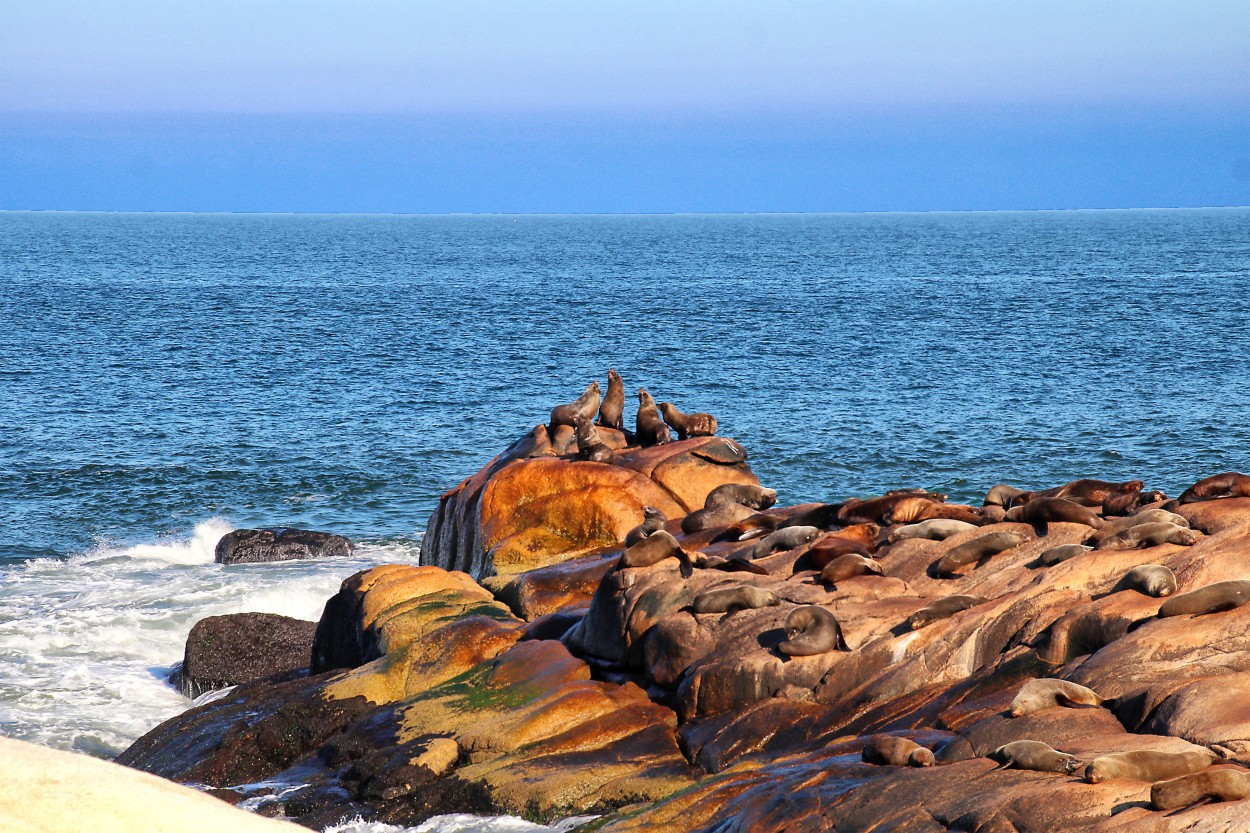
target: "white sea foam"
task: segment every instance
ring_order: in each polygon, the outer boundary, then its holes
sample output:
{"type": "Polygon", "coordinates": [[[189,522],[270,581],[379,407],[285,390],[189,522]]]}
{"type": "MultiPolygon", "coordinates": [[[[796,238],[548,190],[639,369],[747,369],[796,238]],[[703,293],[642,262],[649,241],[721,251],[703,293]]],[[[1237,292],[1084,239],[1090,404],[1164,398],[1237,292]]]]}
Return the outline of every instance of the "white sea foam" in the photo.
{"type": "Polygon", "coordinates": [[[213,547],[232,526],[216,517],[198,524],[190,537],[122,548],[104,543],[69,559],[41,559],[0,567],[0,734],[53,747],[111,757],[157,724],[192,705],[165,682],[172,665],[181,660],[186,636],[195,622],[207,616],[250,611],[276,613],[315,621],[343,579],[359,570],[382,562],[416,563],[416,545],[359,546],[353,558],[226,566],[213,563],[213,547]]]}

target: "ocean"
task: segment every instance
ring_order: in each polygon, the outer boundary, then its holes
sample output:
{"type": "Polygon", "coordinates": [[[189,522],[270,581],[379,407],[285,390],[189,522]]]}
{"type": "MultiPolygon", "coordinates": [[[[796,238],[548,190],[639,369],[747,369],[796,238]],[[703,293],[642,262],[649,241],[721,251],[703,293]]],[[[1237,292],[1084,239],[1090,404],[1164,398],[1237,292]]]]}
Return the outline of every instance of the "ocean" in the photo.
{"type": "MultiPolygon", "coordinates": [[[[164,682],[191,626],[203,616],[254,609],[313,619],[344,577],[376,563],[417,561],[422,530],[439,497],[613,366],[625,379],[629,423],[638,385],[685,411],[710,411],[748,450],[755,473],[788,504],[922,486],[975,502],[997,481],[1033,489],[1083,477],[1138,478],[1173,495],[1206,474],[1250,468],[1250,209],[1232,209],[836,215],[452,216],[0,213],[0,734],[107,757],[190,704],[164,682]],[[277,525],[330,530],[360,543],[352,561],[223,567],[212,563],[213,544],[231,528],[277,525]]],[[[448,820],[430,830],[495,829],[518,822],[448,820]]]]}

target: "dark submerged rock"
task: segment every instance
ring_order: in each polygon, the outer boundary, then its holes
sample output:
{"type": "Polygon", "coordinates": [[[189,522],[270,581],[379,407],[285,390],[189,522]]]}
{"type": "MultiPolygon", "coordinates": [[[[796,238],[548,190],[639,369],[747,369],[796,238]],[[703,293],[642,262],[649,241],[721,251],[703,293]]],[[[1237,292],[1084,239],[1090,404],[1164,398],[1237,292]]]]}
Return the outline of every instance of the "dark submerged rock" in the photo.
{"type": "Polygon", "coordinates": [[[354,542],[344,537],[330,533],[280,527],[276,528],[242,529],[232,531],[221,538],[215,548],[215,562],[225,564],[258,563],[319,558],[350,557],[354,550],[354,542]]]}

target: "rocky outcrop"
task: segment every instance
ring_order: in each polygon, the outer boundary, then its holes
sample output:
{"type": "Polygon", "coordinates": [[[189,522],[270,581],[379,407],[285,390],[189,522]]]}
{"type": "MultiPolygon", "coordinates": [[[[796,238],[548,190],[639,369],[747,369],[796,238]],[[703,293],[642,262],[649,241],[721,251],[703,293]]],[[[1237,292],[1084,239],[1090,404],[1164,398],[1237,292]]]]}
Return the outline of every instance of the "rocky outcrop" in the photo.
{"type": "Polygon", "coordinates": [[[353,542],[342,536],[329,533],[278,527],[272,528],[234,530],[221,538],[215,548],[215,562],[225,564],[255,563],[333,557],[350,557],[354,550],[353,542]]]}
{"type": "Polygon", "coordinates": [[[205,618],[193,627],[187,640],[182,664],[170,680],[187,697],[194,698],[207,691],[237,685],[275,675],[308,669],[316,623],[266,613],[241,613],[205,618]]]}

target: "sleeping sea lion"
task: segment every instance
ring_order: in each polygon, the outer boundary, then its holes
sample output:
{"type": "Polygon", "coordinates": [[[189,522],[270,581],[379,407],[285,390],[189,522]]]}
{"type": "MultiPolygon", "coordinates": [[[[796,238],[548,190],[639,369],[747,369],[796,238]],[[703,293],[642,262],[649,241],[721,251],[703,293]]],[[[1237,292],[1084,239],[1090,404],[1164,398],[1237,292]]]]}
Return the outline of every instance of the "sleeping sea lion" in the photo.
{"type": "Polygon", "coordinates": [[[1049,497],[1066,499],[1072,502],[1091,507],[1101,507],[1109,495],[1139,493],[1144,487],[1143,481],[1136,479],[1119,483],[1087,478],[1072,481],[1061,486],[1033,492],[1032,499],[1049,497]]]}
{"type": "Polygon", "coordinates": [[[1110,703],[1087,687],[1061,679],[1049,678],[1037,678],[1025,683],[1012,701],[1010,710],[1012,717],[1019,717],[1049,708],[1060,706],[1077,708],[1094,707],[1101,707],[1110,703]]]}
{"type": "Polygon", "coordinates": [[[757,513],[752,508],[734,503],[723,503],[697,510],[686,515],[681,522],[681,530],[688,534],[721,527],[727,527],[743,521],[757,513]]]}
{"type": "Polygon", "coordinates": [[[603,443],[594,424],[585,416],[578,414],[575,418],[575,428],[578,447],[577,455],[578,459],[591,462],[612,463],[616,461],[616,453],[609,447],[603,443]]]}
{"type": "Polygon", "coordinates": [[[653,533],[663,528],[667,520],[666,514],[654,506],[646,505],[642,507],[644,517],[643,522],[629,531],[624,539],[625,547],[630,548],[653,533]]]}
{"type": "Polygon", "coordinates": [[[603,399],[599,409],[597,424],[603,427],[624,431],[623,416],[625,397],[622,379],[614,369],[609,369],[608,374],[609,378],[607,392],[603,399]]]}
{"type": "MultiPolygon", "coordinates": [[[[863,500],[855,498],[845,501],[837,513],[837,520],[844,525],[867,523],[889,524],[895,508],[899,505],[906,502],[909,507],[908,514],[915,514],[923,504],[934,504],[943,502],[946,496],[927,493],[920,493],[910,490],[897,490],[882,496],[863,500]]],[[[897,522],[901,523],[925,519],[917,517],[904,520],[900,518],[897,522]]]]}
{"type": "Polygon", "coordinates": [[[785,631],[787,639],[778,645],[778,650],[783,654],[794,657],[815,655],[837,650],[850,651],[843,637],[840,626],[834,614],[822,607],[811,605],[796,607],[787,616],[785,622],[785,631]]]}
{"type": "Polygon", "coordinates": [[[817,504],[811,507],[795,512],[779,522],[778,527],[799,526],[813,526],[823,529],[829,529],[840,524],[837,516],[843,504],[817,504]]]}
{"type": "Polygon", "coordinates": [[[1144,549],[1165,544],[1173,544],[1189,546],[1197,542],[1201,536],[1197,531],[1170,523],[1169,522],[1140,524],[1130,527],[1098,542],[1094,549],[1112,551],[1144,549]]]}
{"type": "Polygon", "coordinates": [[[856,554],[869,557],[876,549],[873,543],[879,533],[879,527],[874,524],[862,524],[849,527],[831,534],[825,534],[818,538],[802,559],[794,564],[796,569],[811,569],[822,570],[834,560],[848,554],[856,554]]]}
{"type": "Polygon", "coordinates": [[[1246,604],[1250,599],[1250,580],[1230,580],[1211,584],[1195,590],[1173,596],[1163,603],[1158,612],[1159,618],[1165,618],[1182,615],[1201,615],[1231,610],[1246,604]]]}
{"type": "Polygon", "coordinates": [[[1128,571],[1116,586],[1117,590],[1133,590],[1155,598],[1161,598],[1174,594],[1177,588],[1177,582],[1174,573],[1166,566],[1154,564],[1148,564],[1135,567],[1128,571]]]}
{"type": "Polygon", "coordinates": [[[618,562],[618,567],[645,567],[654,565],[669,557],[679,559],[681,576],[689,578],[693,573],[693,563],[688,553],[683,550],[675,538],[665,530],[660,529],[652,533],[633,546],[624,551],[618,562]]]}
{"type": "Polygon", "coordinates": [[[1217,758],[1208,749],[1179,752],[1166,752],[1150,750],[1139,750],[1110,754],[1096,758],[1084,769],[1085,782],[1096,784],[1104,781],[1120,779],[1148,782],[1162,781],[1197,772],[1207,768],[1217,758]]]}
{"type": "Polygon", "coordinates": [[[1127,492],[1109,494],[1104,500],[1102,506],[1102,515],[1107,516],[1123,516],[1132,515],[1143,507],[1155,503],[1168,500],[1166,494],[1158,490],[1127,492]]]}
{"type": "Polygon", "coordinates": [[[1169,523],[1182,527],[1189,528],[1189,523],[1185,518],[1177,514],[1158,508],[1152,508],[1127,516],[1114,517],[1105,521],[1102,527],[1090,533],[1083,543],[1095,546],[1100,542],[1132,527],[1150,523],[1169,523]]]}
{"type": "Polygon", "coordinates": [[[1051,566],[1091,551],[1093,547],[1080,544],[1067,544],[1049,548],[1041,553],[1037,560],[1037,565],[1044,566],[1051,566]]]}
{"type": "Polygon", "coordinates": [[[935,762],[933,751],[906,738],[883,734],[877,734],[870,737],[863,748],[861,758],[863,762],[878,765],[925,767],[933,766],[935,762]]]}
{"type": "Polygon", "coordinates": [[[997,484],[988,491],[984,500],[984,506],[997,506],[1008,508],[1012,505],[1012,501],[1017,497],[1021,495],[1026,494],[1026,490],[1010,486],[1006,484],[997,484]]]}
{"type": "Polygon", "coordinates": [[[833,559],[823,566],[820,576],[820,582],[832,584],[854,577],[868,575],[883,575],[883,570],[880,564],[873,559],[862,554],[848,553],[833,559]]]}
{"type": "Polygon", "coordinates": [[[954,519],[938,518],[901,526],[889,534],[887,538],[887,543],[894,543],[900,540],[915,538],[940,541],[964,531],[977,528],[976,524],[954,519]]]}
{"type": "Polygon", "coordinates": [[[1000,746],[988,756],[1000,764],[1000,769],[1014,769],[1071,774],[1079,767],[1079,761],[1075,756],[1057,751],[1044,742],[1033,740],[1018,740],[1000,746]]]}
{"type": "Polygon", "coordinates": [[[1225,498],[1250,496],[1250,477],[1236,472],[1227,472],[1200,480],[1179,495],[1178,501],[1182,505],[1189,503],[1225,498]]]}
{"type": "Polygon", "coordinates": [[[677,432],[679,440],[684,440],[694,436],[714,436],[717,429],[717,420],[712,414],[702,412],[687,414],[680,411],[669,402],[661,402],[658,406],[665,422],[677,432]]]}
{"type": "Polygon", "coordinates": [[[732,586],[712,588],[697,595],[691,604],[692,611],[699,614],[718,613],[732,613],[744,610],[774,606],[779,603],[778,597],[771,591],[751,585],[737,584],[732,586]]]}
{"type": "Polygon", "coordinates": [[[551,411],[548,427],[549,436],[554,438],[556,427],[562,425],[575,426],[576,417],[580,415],[589,419],[594,416],[600,405],[600,388],[597,380],[589,385],[582,395],[569,404],[556,406],[551,411]]]}
{"type": "Polygon", "coordinates": [[[636,436],[641,446],[650,447],[665,444],[671,441],[671,432],[660,416],[653,398],[645,389],[640,387],[638,392],[639,402],[639,408],[636,417],[636,436]]]}
{"type": "Polygon", "coordinates": [[[747,540],[764,536],[780,527],[781,519],[775,515],[764,513],[755,513],[746,518],[731,525],[713,539],[714,542],[730,541],[734,542],[747,540]]]}
{"type": "Polygon", "coordinates": [[[758,559],[779,551],[790,551],[817,539],[823,533],[815,527],[787,527],[770,533],[759,540],[752,550],[751,559],[758,559]]]}
{"type": "Polygon", "coordinates": [[[945,597],[934,601],[912,614],[908,621],[911,630],[917,630],[937,621],[948,618],[958,612],[986,603],[988,599],[974,595],[965,595],[961,594],[945,597]]]}
{"type": "Polygon", "coordinates": [[[749,507],[756,510],[763,510],[771,507],[776,503],[777,495],[775,490],[752,484],[741,484],[731,483],[718,486],[711,490],[705,498],[704,507],[711,507],[731,503],[749,507]]]}
{"type": "Polygon", "coordinates": [[[954,577],[959,569],[969,564],[974,564],[985,558],[995,555],[1018,546],[1028,541],[1030,537],[1020,532],[1004,530],[990,533],[960,544],[949,551],[934,564],[934,574],[940,578],[954,577]]]}
{"type": "Polygon", "coordinates": [[[1157,810],[1174,810],[1209,801],[1222,802],[1250,799],[1250,772],[1229,767],[1221,767],[1155,783],[1151,787],[1150,800],[1151,808],[1157,810]]]}
{"type": "Polygon", "coordinates": [[[1062,498],[1041,497],[1031,500],[1025,504],[1016,506],[1006,512],[1005,519],[1010,522],[1022,522],[1037,526],[1054,522],[1076,523],[1090,526],[1096,529],[1103,525],[1103,520],[1089,508],[1062,498]]]}

